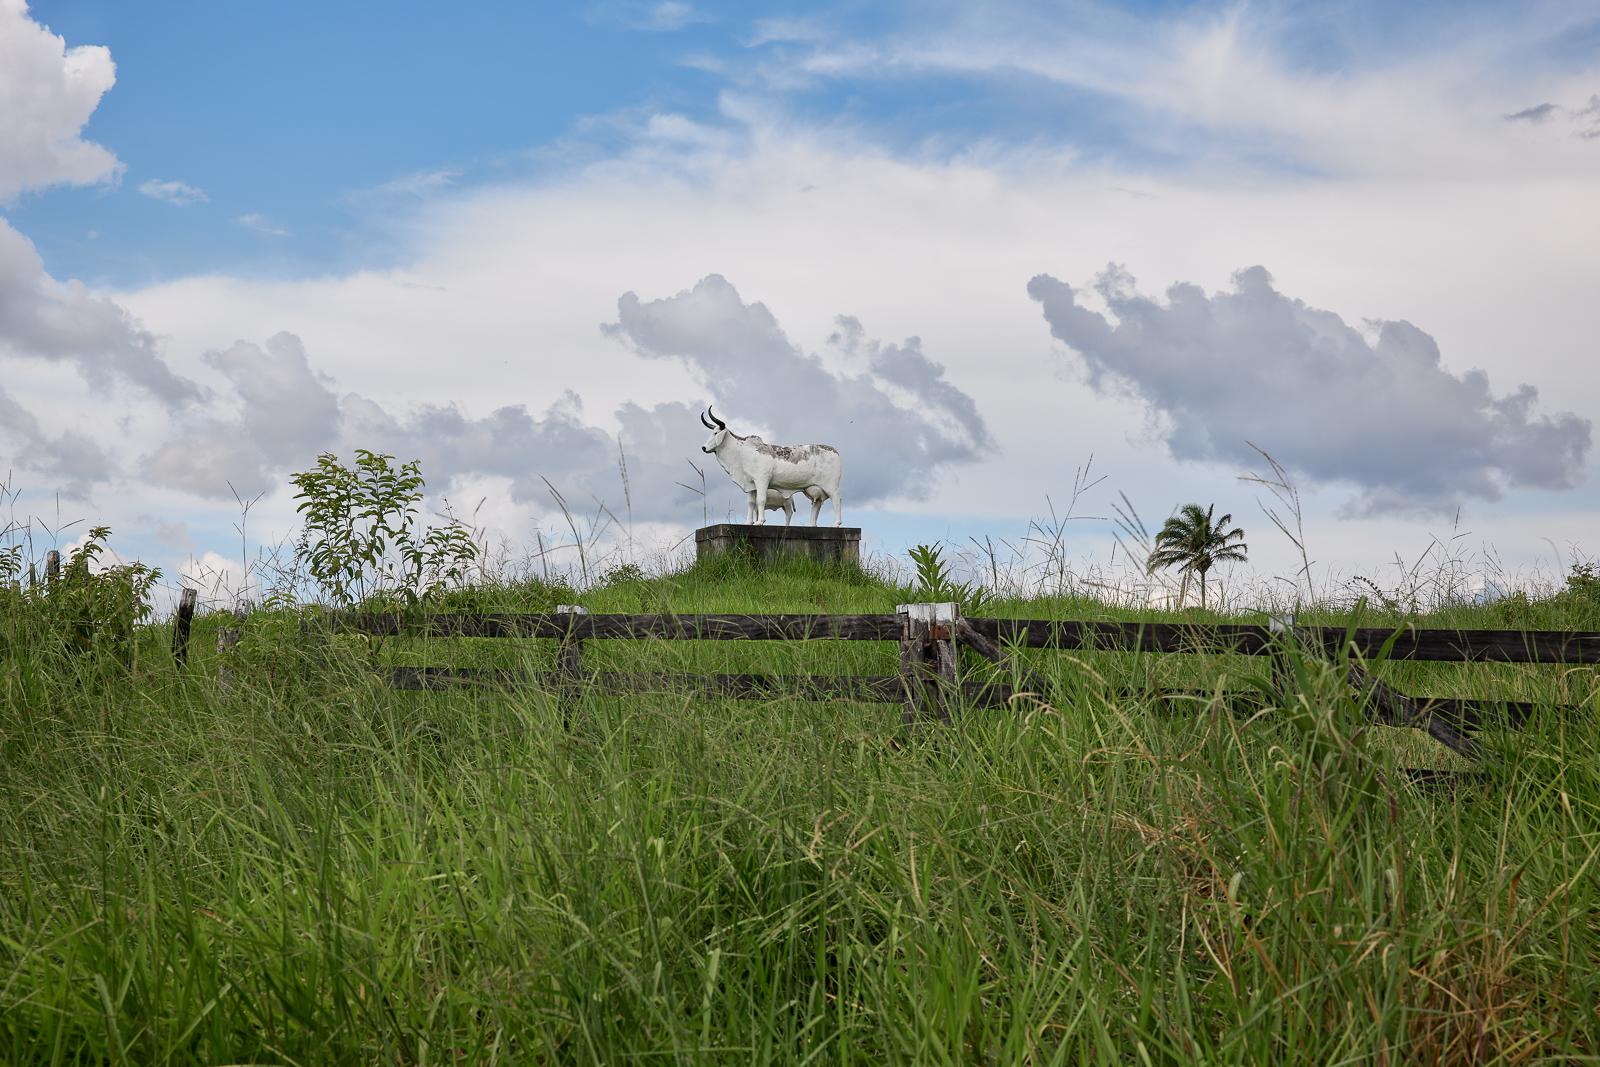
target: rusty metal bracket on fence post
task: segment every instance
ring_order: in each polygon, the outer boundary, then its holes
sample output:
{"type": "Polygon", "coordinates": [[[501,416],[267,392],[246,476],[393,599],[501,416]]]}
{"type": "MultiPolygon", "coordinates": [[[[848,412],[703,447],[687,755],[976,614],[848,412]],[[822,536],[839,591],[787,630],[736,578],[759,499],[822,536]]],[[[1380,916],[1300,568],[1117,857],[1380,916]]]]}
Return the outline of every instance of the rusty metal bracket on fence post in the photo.
{"type": "Polygon", "coordinates": [[[561,708],[563,729],[570,729],[571,710],[581,695],[583,670],[582,661],[583,638],[572,635],[572,623],[577,619],[588,614],[587,608],[575,605],[556,605],[555,612],[557,616],[567,616],[568,633],[562,637],[558,650],[559,701],[561,708]]]}
{"type": "Polygon", "coordinates": [[[896,609],[901,623],[900,649],[900,671],[904,693],[903,725],[907,730],[914,725],[925,705],[931,706],[940,721],[947,724],[951,721],[951,708],[957,696],[955,634],[959,619],[959,606],[953,602],[901,604],[896,609]]]}

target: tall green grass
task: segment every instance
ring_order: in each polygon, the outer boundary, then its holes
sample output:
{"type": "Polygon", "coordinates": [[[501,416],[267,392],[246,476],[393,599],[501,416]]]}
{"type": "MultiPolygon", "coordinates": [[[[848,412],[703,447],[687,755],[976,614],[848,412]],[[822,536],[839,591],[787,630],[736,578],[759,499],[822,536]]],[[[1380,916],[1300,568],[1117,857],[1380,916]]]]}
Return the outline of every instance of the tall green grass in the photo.
{"type": "MultiPolygon", "coordinates": [[[[566,732],[553,696],[537,692],[416,694],[387,691],[374,665],[393,662],[549,663],[547,643],[310,641],[290,616],[254,617],[221,686],[211,619],[198,622],[189,671],[172,667],[163,629],[144,631],[130,667],[5,634],[0,729],[0,1062],[11,1063],[1083,1063],[1545,1062],[1600,1057],[1600,714],[1485,737],[1494,757],[1485,781],[1443,789],[1408,786],[1396,766],[1439,757],[1424,737],[1367,726],[1329,667],[1300,661],[1291,698],[1247,721],[1201,701],[1191,716],[1154,715],[1123,683],[1152,668],[1216,690],[1261,683],[1264,665],[1245,658],[1040,654],[1029,660],[1058,679],[1057,700],[963,714],[895,749],[896,707],[587,693],[566,732]]],[[[619,580],[581,595],[592,611],[888,611],[908,593],[864,575],[797,565],[759,574],[734,568],[619,580]]],[[[590,665],[874,673],[894,670],[891,646],[589,642],[590,665]]],[[[1596,700],[1594,672],[1529,666],[1473,682],[1596,700]]],[[[546,610],[572,593],[533,583],[458,593],[460,609],[546,610]]],[[[1092,602],[996,603],[988,614],[1106,618],[1092,602]]],[[[1576,629],[1587,606],[1546,608],[1576,629]]],[[[1497,625],[1461,612],[1452,625],[1497,625]]]]}

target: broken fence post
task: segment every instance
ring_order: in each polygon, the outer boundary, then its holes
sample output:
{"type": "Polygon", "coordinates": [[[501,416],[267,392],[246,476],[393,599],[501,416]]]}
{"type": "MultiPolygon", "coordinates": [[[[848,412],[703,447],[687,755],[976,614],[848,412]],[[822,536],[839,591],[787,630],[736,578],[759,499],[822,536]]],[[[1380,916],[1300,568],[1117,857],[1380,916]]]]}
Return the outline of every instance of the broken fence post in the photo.
{"type": "Polygon", "coordinates": [[[219,656],[218,682],[221,689],[226,692],[232,688],[231,653],[238,643],[242,634],[242,624],[253,606],[250,600],[242,600],[236,606],[232,613],[235,625],[219,629],[217,636],[217,649],[219,656]]]}
{"type": "Polygon", "coordinates": [[[1008,658],[998,643],[978,632],[967,619],[958,618],[954,626],[956,639],[992,663],[1004,667],[1009,666],[1024,689],[1036,694],[1042,701],[1050,696],[1049,682],[1044,676],[1014,658],[1008,658]]]}
{"type": "Polygon", "coordinates": [[[559,678],[558,697],[561,708],[564,729],[570,729],[572,709],[580,698],[583,672],[582,659],[583,638],[572,635],[572,624],[577,618],[588,614],[587,608],[575,605],[556,605],[555,614],[568,617],[568,633],[562,637],[558,650],[558,674],[559,678]]]}
{"type": "Polygon", "coordinates": [[[1448,720],[1420,707],[1415,699],[1394,689],[1378,679],[1362,666],[1355,656],[1351,655],[1346,672],[1347,682],[1356,693],[1368,700],[1371,715],[1378,722],[1385,725],[1413,727],[1427,734],[1462,757],[1479,762],[1485,758],[1482,748],[1472,736],[1464,733],[1448,720]]]}
{"type": "Polygon", "coordinates": [[[181,592],[179,606],[175,617],[172,650],[175,663],[181,670],[186,664],[190,634],[197,598],[197,591],[192,588],[184,588],[181,592]]]}
{"type": "Polygon", "coordinates": [[[55,584],[60,579],[61,557],[58,550],[52,549],[46,555],[46,580],[49,585],[55,584]]]}
{"type": "Polygon", "coordinates": [[[1287,644],[1297,640],[1297,615],[1292,612],[1286,615],[1268,615],[1268,629],[1274,639],[1270,654],[1272,681],[1275,689],[1286,705],[1292,692],[1294,679],[1288,656],[1287,644]]]}
{"type": "Polygon", "coordinates": [[[953,602],[900,604],[896,609],[901,621],[900,654],[901,677],[904,694],[903,727],[911,728],[926,705],[930,705],[941,722],[950,723],[951,709],[959,692],[957,687],[955,640],[960,608],[953,602]]]}
{"type": "MultiPolygon", "coordinates": [[[[1333,661],[1345,660],[1345,682],[1366,706],[1372,719],[1383,725],[1415,728],[1427,734],[1462,757],[1480,762],[1485,758],[1482,748],[1474,738],[1457,729],[1451,722],[1420,707],[1416,700],[1381,681],[1362,665],[1357,649],[1343,642],[1333,661]]],[[[1314,638],[1297,624],[1292,614],[1285,624],[1282,618],[1269,618],[1269,626],[1275,634],[1283,633],[1303,648],[1317,644],[1314,638]]],[[[1273,652],[1276,674],[1280,651],[1273,652]]],[[[1326,645],[1321,645],[1320,654],[1329,655],[1326,645]]],[[[1282,666],[1286,673],[1286,661],[1282,666]]]]}

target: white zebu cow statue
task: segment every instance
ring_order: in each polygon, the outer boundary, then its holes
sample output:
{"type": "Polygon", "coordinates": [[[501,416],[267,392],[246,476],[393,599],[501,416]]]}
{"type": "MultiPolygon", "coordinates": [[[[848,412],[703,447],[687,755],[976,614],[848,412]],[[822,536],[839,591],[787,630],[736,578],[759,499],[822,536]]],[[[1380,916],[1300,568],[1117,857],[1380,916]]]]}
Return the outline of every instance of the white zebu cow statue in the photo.
{"type": "MultiPolygon", "coordinates": [[[[842,502],[840,494],[842,460],[837,450],[828,445],[812,444],[797,446],[771,445],[755,436],[741,437],[730,432],[709,407],[701,422],[712,432],[702,447],[703,452],[713,454],[735,483],[748,493],[748,523],[765,525],[765,510],[773,506],[772,490],[785,494],[803,491],[812,504],[811,525],[816,527],[824,500],[834,502],[834,526],[842,526],[842,502]]],[[[793,514],[791,501],[785,513],[793,514]]]]}

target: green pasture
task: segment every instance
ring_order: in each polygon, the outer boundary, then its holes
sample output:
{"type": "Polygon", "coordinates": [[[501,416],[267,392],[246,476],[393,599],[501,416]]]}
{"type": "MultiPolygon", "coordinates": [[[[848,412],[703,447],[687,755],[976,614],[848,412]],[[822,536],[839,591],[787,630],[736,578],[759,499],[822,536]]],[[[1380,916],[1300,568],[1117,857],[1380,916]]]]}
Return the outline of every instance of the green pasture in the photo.
{"type": "MultiPolygon", "coordinates": [[[[1057,686],[1050,695],[923,728],[895,747],[900,709],[890,705],[585,693],[565,730],[555,696],[541,691],[406,693],[386,689],[380,668],[397,663],[552,668],[554,642],[390,640],[304,632],[294,613],[255,613],[226,665],[214,650],[225,615],[198,619],[188,669],[175,669],[167,626],[141,627],[130,657],[64,647],[26,606],[0,619],[0,1063],[907,1063],[1520,1063],[1600,1061],[1600,680],[1592,667],[1380,663],[1377,671],[1406,692],[1558,702],[1588,711],[1482,735],[1491,756],[1482,781],[1417,787],[1397,768],[1459,765],[1423,734],[1369,726],[1329,665],[1298,660],[1293,689],[1248,719],[1198,699],[1191,714],[1153,713],[1138,685],[1268,692],[1265,658],[1035,651],[1024,658],[1057,686]]],[[[887,612],[915,595],[864,574],[797,565],[760,573],[729,565],[650,579],[627,575],[578,593],[529,581],[452,592],[447,610],[544,611],[574,601],[596,612],[887,612]]],[[[586,668],[885,675],[897,670],[893,644],[589,641],[586,668]]],[[[1594,602],[1570,597],[1414,618],[1419,625],[1600,629],[1594,602]]],[[[1089,600],[997,600],[980,614],[1040,618],[1200,618],[1114,611],[1089,600]]],[[[1369,612],[1360,625],[1403,623],[1369,612]]],[[[994,668],[963,658],[972,677],[994,668]]]]}

